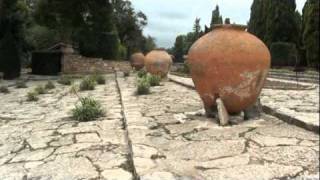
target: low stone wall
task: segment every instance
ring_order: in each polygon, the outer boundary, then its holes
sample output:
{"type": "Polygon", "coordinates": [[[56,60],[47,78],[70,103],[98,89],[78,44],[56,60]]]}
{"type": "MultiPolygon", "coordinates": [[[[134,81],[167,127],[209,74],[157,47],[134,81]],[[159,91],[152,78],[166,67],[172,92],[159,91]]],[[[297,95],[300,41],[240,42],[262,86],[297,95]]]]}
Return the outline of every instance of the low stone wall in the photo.
{"type": "Polygon", "coordinates": [[[114,70],[118,70],[122,71],[126,70],[130,68],[130,64],[128,62],[122,61],[116,61],[104,60],[100,58],[89,58],[74,54],[65,54],[62,61],[62,73],[65,74],[81,74],[102,73],[110,73],[114,71],[114,70]]]}

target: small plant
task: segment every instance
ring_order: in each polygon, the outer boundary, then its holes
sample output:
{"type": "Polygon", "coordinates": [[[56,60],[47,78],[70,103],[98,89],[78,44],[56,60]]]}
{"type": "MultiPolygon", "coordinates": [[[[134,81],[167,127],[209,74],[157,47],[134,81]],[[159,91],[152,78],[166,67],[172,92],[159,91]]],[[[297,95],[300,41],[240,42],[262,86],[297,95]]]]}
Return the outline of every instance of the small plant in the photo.
{"type": "Polygon", "coordinates": [[[138,80],[137,89],[137,94],[140,95],[145,95],[150,93],[150,84],[147,78],[148,77],[143,77],[145,78],[142,78],[138,80]]]}
{"type": "Polygon", "coordinates": [[[49,90],[54,89],[55,89],[55,86],[53,82],[52,81],[48,81],[45,86],[45,89],[49,90]]]}
{"type": "Polygon", "coordinates": [[[156,75],[149,75],[147,76],[150,86],[159,86],[161,81],[161,77],[156,75]]]}
{"type": "Polygon", "coordinates": [[[17,81],[15,87],[19,89],[26,88],[27,88],[27,86],[25,82],[23,81],[17,81]]]}
{"type": "Polygon", "coordinates": [[[130,71],[124,71],[123,73],[124,77],[129,77],[130,75],[130,71]]]}
{"type": "Polygon", "coordinates": [[[138,77],[141,78],[145,77],[147,74],[147,72],[146,71],[142,69],[143,70],[139,70],[137,74],[138,77]]]}
{"type": "Polygon", "coordinates": [[[40,86],[38,86],[34,89],[34,93],[35,92],[38,94],[46,94],[47,92],[47,91],[44,87],[39,85],[40,86]]]}
{"type": "Polygon", "coordinates": [[[62,76],[57,82],[60,84],[65,85],[71,85],[72,83],[72,82],[71,78],[66,76],[62,76]]]}
{"type": "Polygon", "coordinates": [[[27,97],[27,101],[38,101],[39,100],[38,95],[38,93],[36,92],[28,92],[27,97]]]}
{"type": "Polygon", "coordinates": [[[7,86],[0,86],[0,93],[8,94],[10,92],[7,86]]]}
{"type": "Polygon", "coordinates": [[[79,87],[81,91],[83,91],[94,90],[95,88],[96,83],[92,78],[88,77],[86,77],[86,78],[81,81],[83,82],[81,82],[79,87]]]}
{"type": "Polygon", "coordinates": [[[84,122],[91,121],[103,116],[104,114],[104,113],[101,107],[101,104],[95,100],[89,97],[84,97],[86,98],[80,98],[80,105],[76,105],[75,109],[72,110],[72,115],[74,119],[80,121],[84,122]]]}
{"type": "Polygon", "coordinates": [[[106,80],[104,76],[100,74],[94,74],[96,75],[92,75],[90,78],[94,80],[97,84],[102,85],[102,84],[106,84],[106,80]]]}

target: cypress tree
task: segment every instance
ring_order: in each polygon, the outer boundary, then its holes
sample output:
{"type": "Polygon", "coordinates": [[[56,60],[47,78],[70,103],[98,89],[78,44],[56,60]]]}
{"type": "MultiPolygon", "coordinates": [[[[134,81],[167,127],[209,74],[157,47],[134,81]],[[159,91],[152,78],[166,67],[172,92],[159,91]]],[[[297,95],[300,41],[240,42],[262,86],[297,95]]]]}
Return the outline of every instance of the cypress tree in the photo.
{"type": "Polygon", "coordinates": [[[297,24],[295,11],[296,7],[296,5],[295,0],[287,0],[283,1],[275,0],[269,0],[268,9],[269,10],[264,12],[267,13],[266,26],[266,33],[264,39],[264,40],[269,47],[270,47],[271,43],[276,42],[288,42],[296,44],[298,44],[300,38],[296,35],[299,34],[299,24],[297,24]]]}
{"type": "Polygon", "coordinates": [[[17,4],[17,0],[1,0],[0,5],[1,5],[0,18],[0,71],[4,73],[4,79],[12,79],[20,76],[20,70],[21,66],[20,61],[21,50],[23,39],[23,35],[21,31],[23,22],[18,10],[17,4]]]}
{"type": "Polygon", "coordinates": [[[307,0],[303,9],[302,36],[302,42],[306,53],[306,57],[308,64],[308,65],[319,68],[319,0],[307,0]]]}
{"type": "Polygon", "coordinates": [[[223,19],[221,15],[220,14],[219,6],[217,5],[215,9],[215,11],[214,9],[212,13],[211,26],[210,24],[211,29],[213,28],[215,24],[223,24],[223,19]]]}
{"type": "Polygon", "coordinates": [[[248,27],[248,31],[253,34],[255,35],[262,40],[265,41],[266,27],[266,20],[268,12],[267,12],[269,4],[269,1],[263,0],[254,0],[252,5],[251,8],[251,12],[250,19],[248,27]]]}

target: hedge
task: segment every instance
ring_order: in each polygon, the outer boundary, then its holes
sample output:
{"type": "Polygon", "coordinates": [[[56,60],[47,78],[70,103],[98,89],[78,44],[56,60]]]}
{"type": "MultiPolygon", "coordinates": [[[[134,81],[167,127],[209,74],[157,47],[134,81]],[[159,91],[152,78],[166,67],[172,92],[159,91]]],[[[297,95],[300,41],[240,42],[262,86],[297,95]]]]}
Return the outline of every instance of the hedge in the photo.
{"type": "Polygon", "coordinates": [[[297,63],[299,63],[298,58],[298,51],[295,44],[291,43],[283,42],[276,42],[271,44],[271,48],[270,48],[272,59],[272,66],[296,66],[297,63]]]}

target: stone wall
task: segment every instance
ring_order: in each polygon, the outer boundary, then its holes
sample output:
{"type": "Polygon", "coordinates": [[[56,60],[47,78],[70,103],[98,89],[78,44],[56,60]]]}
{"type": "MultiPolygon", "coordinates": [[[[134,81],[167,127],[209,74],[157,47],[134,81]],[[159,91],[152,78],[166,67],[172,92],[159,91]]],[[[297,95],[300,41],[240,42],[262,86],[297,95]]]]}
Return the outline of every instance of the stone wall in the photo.
{"type": "Polygon", "coordinates": [[[122,61],[121,62],[117,61],[104,60],[100,58],[91,58],[85,57],[75,54],[65,54],[62,61],[62,73],[65,74],[80,74],[101,73],[110,73],[114,71],[115,70],[113,69],[122,71],[127,70],[130,68],[130,64],[128,62],[122,61]]]}

